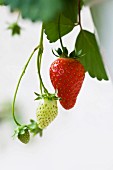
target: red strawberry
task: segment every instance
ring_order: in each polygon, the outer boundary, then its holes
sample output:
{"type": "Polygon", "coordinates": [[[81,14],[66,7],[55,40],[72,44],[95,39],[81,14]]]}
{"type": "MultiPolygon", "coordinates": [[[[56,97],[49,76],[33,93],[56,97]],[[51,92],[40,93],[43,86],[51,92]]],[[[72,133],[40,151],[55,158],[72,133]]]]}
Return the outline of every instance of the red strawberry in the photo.
{"type": "Polygon", "coordinates": [[[76,101],[76,99],[81,88],[85,75],[85,71],[83,66],[77,59],[69,58],[58,58],[58,59],[54,61],[51,65],[50,70],[50,78],[52,83],[54,87],[54,88],[58,90],[58,97],[62,98],[61,99],[60,102],[63,107],[63,108],[67,109],[71,109],[75,105],[76,101]]]}

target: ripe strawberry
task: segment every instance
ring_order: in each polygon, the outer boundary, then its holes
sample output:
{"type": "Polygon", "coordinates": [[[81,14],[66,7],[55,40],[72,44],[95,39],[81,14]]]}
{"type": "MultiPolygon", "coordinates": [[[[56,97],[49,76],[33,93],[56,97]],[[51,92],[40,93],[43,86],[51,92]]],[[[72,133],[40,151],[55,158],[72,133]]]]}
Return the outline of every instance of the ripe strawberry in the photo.
{"type": "Polygon", "coordinates": [[[75,104],[76,103],[76,99],[81,88],[85,75],[85,71],[83,66],[77,59],[69,58],[59,58],[53,62],[50,67],[50,78],[52,83],[54,87],[54,88],[58,90],[58,97],[62,98],[61,99],[60,102],[63,107],[63,108],[67,109],[71,109],[75,104]]]}
{"type": "Polygon", "coordinates": [[[22,131],[20,131],[19,135],[18,133],[18,138],[22,143],[27,144],[29,142],[30,138],[30,134],[28,130],[26,129],[22,131]]]}
{"type": "Polygon", "coordinates": [[[37,113],[36,111],[37,117],[37,123],[39,128],[42,129],[46,128],[56,117],[58,113],[57,101],[52,99],[51,100],[47,99],[43,99],[40,103],[37,109],[37,113]]]}

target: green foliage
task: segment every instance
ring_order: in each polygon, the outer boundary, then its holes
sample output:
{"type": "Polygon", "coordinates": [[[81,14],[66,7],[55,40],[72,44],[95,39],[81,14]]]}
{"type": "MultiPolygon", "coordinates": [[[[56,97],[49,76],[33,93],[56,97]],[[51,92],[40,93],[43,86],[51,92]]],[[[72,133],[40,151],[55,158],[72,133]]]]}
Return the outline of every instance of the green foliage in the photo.
{"type": "Polygon", "coordinates": [[[0,5],[4,5],[4,0],[0,0],[0,5]]]}
{"type": "MultiPolygon", "coordinates": [[[[19,10],[21,13],[23,18],[27,18],[33,21],[41,20],[43,21],[47,21],[53,19],[59,12],[62,13],[63,13],[63,15],[70,19],[74,22],[75,22],[78,10],[77,11],[78,5],[78,0],[23,0],[0,0],[0,4],[10,5],[11,11],[19,10]]],[[[83,1],[81,0],[81,6],[83,5],[83,1]]]]}
{"type": "Polygon", "coordinates": [[[66,0],[23,0],[25,1],[21,0],[4,0],[6,4],[10,6],[11,10],[11,11],[18,10],[21,12],[23,18],[25,18],[29,19],[33,21],[41,20],[46,21],[53,18],[56,14],[58,12],[61,10],[65,1],[66,0]]]}
{"type": "Polygon", "coordinates": [[[21,27],[18,25],[19,24],[15,22],[15,23],[10,24],[8,27],[9,30],[11,30],[12,36],[17,35],[15,34],[20,35],[21,31],[21,27]]]}
{"type": "MultiPolygon", "coordinates": [[[[59,15],[61,16],[60,23],[61,32],[61,36],[63,36],[69,33],[74,27],[77,22],[78,6],[78,0],[69,0],[71,1],[65,0],[28,0],[24,0],[24,3],[23,0],[4,0],[5,4],[9,5],[11,9],[11,11],[19,10],[21,13],[23,18],[27,18],[33,21],[37,21],[40,20],[44,21],[44,23],[45,33],[47,34],[47,38],[51,41],[49,42],[54,42],[59,39],[58,28],[58,21],[59,15]]],[[[12,33],[13,35],[15,34],[14,29],[12,29],[12,33]]],[[[83,3],[81,0],[81,8],[83,4],[83,3]]]]}
{"type": "MultiPolygon", "coordinates": [[[[52,42],[54,42],[58,40],[59,38],[58,28],[58,24],[59,16],[57,18],[50,22],[46,23],[44,23],[45,32],[49,41],[52,42]]],[[[65,35],[71,31],[74,27],[74,23],[70,20],[62,15],[61,14],[60,21],[60,33],[61,37],[65,35]]]]}
{"type": "Polygon", "coordinates": [[[62,14],[67,18],[69,19],[74,23],[78,22],[77,21],[78,7],[78,0],[69,0],[65,1],[65,2],[64,6],[62,10],[62,14]]]}
{"type": "Polygon", "coordinates": [[[43,132],[42,129],[39,128],[37,122],[31,119],[30,121],[30,125],[29,123],[28,128],[33,135],[34,136],[38,134],[39,134],[40,138],[41,137],[43,132]]]}
{"type": "Polygon", "coordinates": [[[18,138],[22,143],[27,144],[30,140],[30,135],[32,132],[33,136],[34,136],[38,134],[41,136],[42,136],[42,129],[39,128],[37,122],[33,120],[30,120],[30,124],[26,125],[22,125],[18,126],[14,133],[13,137],[18,137],[18,138]]]}
{"type": "MultiPolygon", "coordinates": [[[[23,18],[27,18],[33,21],[37,21],[39,20],[44,21],[44,29],[48,39],[50,42],[54,42],[58,40],[61,35],[61,37],[67,34],[71,31],[72,31],[76,24],[79,24],[78,18],[78,14],[80,9],[83,5],[83,1],[81,0],[81,4],[78,8],[78,0],[23,0],[0,0],[0,5],[9,5],[11,9],[11,11],[19,10],[22,15],[23,18]],[[59,17],[60,15],[60,19],[59,21],[59,17]]],[[[83,53],[86,54],[85,56],[80,58],[81,63],[83,64],[85,68],[89,73],[91,77],[97,77],[98,81],[103,79],[108,80],[108,78],[102,61],[100,52],[95,38],[94,34],[84,30],[82,30],[79,34],[77,38],[76,47],[77,51],[82,50],[83,53]]],[[[10,29],[12,33],[12,35],[19,34],[20,34],[21,28],[17,23],[16,23],[9,25],[8,29],[10,29]]]]}
{"type": "Polygon", "coordinates": [[[82,53],[85,54],[84,56],[79,59],[82,64],[84,65],[85,69],[89,73],[92,78],[97,77],[98,80],[103,80],[101,79],[108,80],[108,78],[103,64],[101,56],[98,45],[97,44],[96,39],[94,34],[85,30],[81,30],[77,38],[76,44],[75,45],[75,49],[78,51],[82,49],[82,53]]]}
{"type": "Polygon", "coordinates": [[[71,1],[66,1],[66,2],[63,9],[62,10],[56,17],[57,18],[53,18],[53,20],[44,23],[45,32],[49,41],[52,42],[54,42],[58,40],[59,39],[58,26],[59,23],[60,27],[60,35],[61,37],[69,33],[75,26],[77,22],[78,6],[78,0],[69,0],[71,1]],[[59,22],[59,15],[60,17],[60,25],[59,22]]]}

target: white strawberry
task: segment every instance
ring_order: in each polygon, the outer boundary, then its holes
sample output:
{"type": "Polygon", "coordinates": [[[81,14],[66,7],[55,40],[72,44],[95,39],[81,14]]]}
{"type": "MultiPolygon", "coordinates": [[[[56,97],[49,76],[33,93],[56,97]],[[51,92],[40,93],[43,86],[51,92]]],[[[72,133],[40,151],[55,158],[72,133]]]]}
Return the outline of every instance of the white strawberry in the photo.
{"type": "Polygon", "coordinates": [[[42,100],[39,105],[37,109],[36,116],[37,114],[37,123],[40,129],[43,129],[47,127],[56,117],[58,113],[57,100],[51,99],[53,100],[47,99],[42,99],[42,100]]]}

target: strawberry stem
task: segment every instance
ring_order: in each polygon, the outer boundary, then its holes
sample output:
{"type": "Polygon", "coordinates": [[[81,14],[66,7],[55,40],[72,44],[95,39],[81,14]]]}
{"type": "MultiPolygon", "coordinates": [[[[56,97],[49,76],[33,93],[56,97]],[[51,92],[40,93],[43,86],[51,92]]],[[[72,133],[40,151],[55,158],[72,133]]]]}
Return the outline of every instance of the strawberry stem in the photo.
{"type": "Polygon", "coordinates": [[[44,92],[48,94],[48,90],[46,89],[42,80],[41,74],[40,69],[41,71],[41,63],[43,51],[43,32],[44,34],[43,23],[42,25],[41,34],[39,46],[40,46],[37,57],[37,66],[38,74],[40,82],[40,89],[41,95],[43,93],[42,89],[43,87],[44,92]]]}
{"type": "Polygon", "coordinates": [[[79,19],[78,23],[80,27],[81,31],[82,30],[81,19],[81,0],[78,0],[78,19],[79,19]]]}
{"type": "Polygon", "coordinates": [[[14,95],[13,101],[12,104],[12,115],[15,122],[18,126],[22,126],[21,125],[16,119],[15,114],[15,105],[17,94],[19,87],[21,81],[23,76],[24,75],[29,63],[31,60],[36,50],[37,51],[39,47],[38,45],[33,51],[30,56],[26,63],[22,72],[18,81],[14,95]]]}
{"type": "Polygon", "coordinates": [[[60,22],[61,16],[59,14],[58,23],[58,30],[59,38],[61,46],[63,53],[65,53],[64,50],[64,48],[62,40],[61,35],[60,22]]]}
{"type": "Polygon", "coordinates": [[[20,11],[19,11],[16,23],[18,23],[19,19],[20,19],[20,15],[21,15],[20,11]]]}

